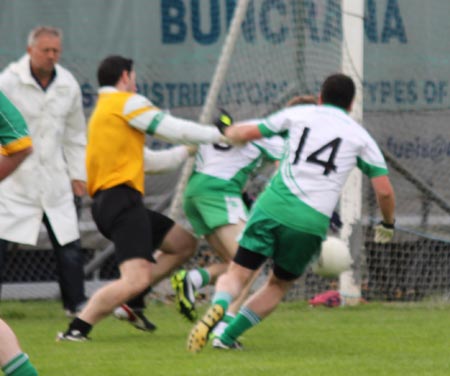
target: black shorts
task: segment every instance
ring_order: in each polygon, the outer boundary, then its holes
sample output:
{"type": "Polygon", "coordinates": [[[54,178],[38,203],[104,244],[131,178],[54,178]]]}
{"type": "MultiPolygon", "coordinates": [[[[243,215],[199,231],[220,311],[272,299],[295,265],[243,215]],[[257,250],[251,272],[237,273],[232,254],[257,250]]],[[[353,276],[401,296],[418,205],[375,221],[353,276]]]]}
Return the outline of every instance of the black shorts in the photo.
{"type": "Polygon", "coordinates": [[[162,214],[145,208],[141,193],[125,185],[120,185],[109,189],[98,191],[94,196],[91,210],[93,218],[100,232],[108,239],[114,243],[116,257],[119,264],[129,259],[136,258],[143,258],[154,263],[153,253],[160,245],[168,231],[175,225],[174,221],[162,214]]]}

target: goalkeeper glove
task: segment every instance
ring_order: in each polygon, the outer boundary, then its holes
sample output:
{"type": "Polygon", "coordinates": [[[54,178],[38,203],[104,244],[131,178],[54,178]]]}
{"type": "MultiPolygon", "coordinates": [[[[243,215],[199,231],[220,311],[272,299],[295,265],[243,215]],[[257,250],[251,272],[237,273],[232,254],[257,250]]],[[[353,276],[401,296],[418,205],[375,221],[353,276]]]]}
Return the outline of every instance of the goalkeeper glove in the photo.
{"type": "Polygon", "coordinates": [[[225,129],[231,125],[233,121],[233,120],[231,116],[228,112],[223,109],[220,109],[220,115],[214,120],[214,124],[222,134],[225,134],[225,129]]]}
{"type": "Polygon", "coordinates": [[[374,241],[377,243],[387,243],[392,240],[394,233],[394,224],[389,224],[382,221],[375,226],[375,230],[374,241]]]}

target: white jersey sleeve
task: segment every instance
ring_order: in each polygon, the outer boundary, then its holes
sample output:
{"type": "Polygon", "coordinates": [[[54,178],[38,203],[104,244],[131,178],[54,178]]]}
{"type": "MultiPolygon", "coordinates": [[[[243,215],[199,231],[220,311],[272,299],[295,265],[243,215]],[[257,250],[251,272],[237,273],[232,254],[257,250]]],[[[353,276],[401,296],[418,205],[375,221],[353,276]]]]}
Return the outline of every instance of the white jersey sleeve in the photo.
{"type": "Polygon", "coordinates": [[[370,178],[387,174],[388,169],[383,155],[379,147],[375,141],[367,132],[363,132],[365,135],[366,143],[362,149],[360,155],[358,156],[357,163],[358,168],[366,175],[370,178]]]}
{"type": "Polygon", "coordinates": [[[185,162],[189,155],[186,146],[177,146],[169,149],[163,150],[152,150],[147,147],[144,147],[144,169],[145,173],[150,174],[160,174],[168,172],[176,169],[181,166],[183,162],[185,162]]]}
{"type": "Polygon", "coordinates": [[[211,143],[223,141],[225,138],[215,127],[208,125],[201,125],[195,122],[175,117],[163,111],[156,107],[145,97],[136,93],[130,97],[125,104],[124,113],[129,119],[129,124],[134,127],[149,134],[154,135],[164,140],[175,143],[211,143]]]}

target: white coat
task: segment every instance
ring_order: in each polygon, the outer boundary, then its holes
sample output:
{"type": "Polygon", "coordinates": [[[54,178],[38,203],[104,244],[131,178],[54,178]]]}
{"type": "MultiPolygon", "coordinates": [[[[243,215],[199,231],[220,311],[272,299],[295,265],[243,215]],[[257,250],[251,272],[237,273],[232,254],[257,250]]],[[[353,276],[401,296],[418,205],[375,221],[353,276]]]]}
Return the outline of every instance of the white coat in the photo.
{"type": "Polygon", "coordinates": [[[81,90],[71,72],[56,64],[56,77],[45,92],[31,75],[29,55],[25,55],[18,61],[10,64],[0,75],[0,89],[19,108],[27,123],[33,142],[34,152],[19,167],[14,173],[0,183],[0,238],[23,244],[36,245],[44,211],[47,216],[59,243],[63,245],[80,238],[71,182],[74,179],[86,181],[85,160],[86,132],[86,123],[82,109],[81,90]]]}

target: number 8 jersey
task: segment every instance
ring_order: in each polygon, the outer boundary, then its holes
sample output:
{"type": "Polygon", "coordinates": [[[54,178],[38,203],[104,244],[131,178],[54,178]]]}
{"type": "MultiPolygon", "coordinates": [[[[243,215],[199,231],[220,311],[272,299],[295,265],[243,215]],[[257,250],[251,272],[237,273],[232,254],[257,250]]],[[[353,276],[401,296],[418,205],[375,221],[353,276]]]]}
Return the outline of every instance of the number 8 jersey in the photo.
{"type": "Polygon", "coordinates": [[[288,140],[283,158],[278,171],[256,203],[259,208],[286,226],[324,237],[327,231],[331,214],[336,205],[343,186],[351,170],[356,166],[366,175],[371,178],[388,174],[387,166],[378,145],[366,130],[341,109],[330,105],[302,105],[284,109],[266,118],[258,127],[265,138],[277,134],[287,134],[288,140]]]}

